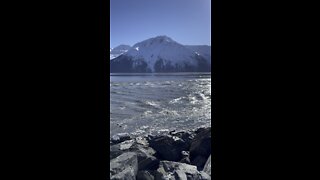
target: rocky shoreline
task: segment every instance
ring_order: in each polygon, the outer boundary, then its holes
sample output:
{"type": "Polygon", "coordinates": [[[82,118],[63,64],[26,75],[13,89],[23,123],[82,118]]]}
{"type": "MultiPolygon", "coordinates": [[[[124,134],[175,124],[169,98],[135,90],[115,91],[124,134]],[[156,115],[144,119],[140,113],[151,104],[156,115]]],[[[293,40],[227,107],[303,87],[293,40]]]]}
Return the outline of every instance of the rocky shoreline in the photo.
{"type": "Polygon", "coordinates": [[[193,130],[176,131],[172,131],[166,134],[158,135],[148,135],[141,137],[133,137],[126,133],[117,134],[112,137],[110,141],[110,180],[156,180],[160,179],[167,180],[206,180],[211,179],[211,127],[201,127],[193,130]]]}

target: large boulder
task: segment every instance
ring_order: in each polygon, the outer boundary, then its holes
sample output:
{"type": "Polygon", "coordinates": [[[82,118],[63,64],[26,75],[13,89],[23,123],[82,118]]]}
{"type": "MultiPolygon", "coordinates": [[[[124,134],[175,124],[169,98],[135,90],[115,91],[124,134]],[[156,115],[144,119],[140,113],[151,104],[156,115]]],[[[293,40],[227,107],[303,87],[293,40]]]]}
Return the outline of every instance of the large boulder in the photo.
{"type": "Polygon", "coordinates": [[[183,163],[174,162],[170,161],[161,161],[159,167],[156,172],[155,177],[156,175],[156,179],[160,179],[177,180],[207,180],[212,178],[204,172],[200,172],[198,171],[196,166],[190,165],[183,163]]]}
{"type": "Polygon", "coordinates": [[[197,166],[198,170],[202,170],[207,160],[207,158],[203,156],[199,155],[194,158],[192,160],[190,164],[197,166]]]}
{"type": "Polygon", "coordinates": [[[199,168],[197,169],[202,169],[211,153],[211,127],[206,127],[208,128],[201,128],[196,131],[197,134],[196,134],[191,143],[190,150],[190,156],[191,164],[195,165],[199,168]]]}
{"type": "Polygon", "coordinates": [[[139,170],[150,169],[157,169],[159,162],[159,161],[154,155],[156,152],[152,148],[148,147],[145,143],[140,140],[136,140],[132,139],[133,140],[129,140],[110,146],[110,159],[113,159],[119,156],[124,153],[128,152],[132,152],[136,153],[138,160],[138,168],[139,170]]]}
{"type": "Polygon", "coordinates": [[[188,150],[188,146],[185,142],[185,141],[178,137],[169,135],[162,135],[164,136],[160,136],[152,138],[149,141],[150,147],[151,147],[157,152],[156,156],[161,159],[164,160],[174,161],[178,161],[182,159],[182,155],[181,153],[182,151],[186,151],[188,150]]]}
{"type": "Polygon", "coordinates": [[[116,158],[111,160],[110,163],[110,179],[113,180],[135,180],[138,170],[138,159],[136,153],[128,152],[122,154],[116,158]]]}
{"type": "Polygon", "coordinates": [[[149,170],[153,170],[157,169],[159,164],[159,161],[155,156],[151,155],[155,153],[154,152],[151,148],[137,147],[138,148],[134,151],[137,155],[138,159],[138,168],[139,170],[143,170],[147,169],[149,170]]]}

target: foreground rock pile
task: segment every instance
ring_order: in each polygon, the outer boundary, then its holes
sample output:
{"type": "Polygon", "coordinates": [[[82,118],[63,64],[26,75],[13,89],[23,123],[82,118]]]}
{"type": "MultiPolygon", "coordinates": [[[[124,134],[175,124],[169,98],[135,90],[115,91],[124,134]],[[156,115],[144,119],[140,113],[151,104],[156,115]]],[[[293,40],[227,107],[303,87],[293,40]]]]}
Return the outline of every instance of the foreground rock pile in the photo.
{"type": "Polygon", "coordinates": [[[110,179],[113,180],[163,180],[204,180],[211,179],[211,127],[207,127],[194,130],[176,132],[176,131],[169,132],[168,134],[154,136],[150,135],[143,137],[138,137],[134,138],[126,133],[119,134],[112,137],[110,149],[110,179]]]}

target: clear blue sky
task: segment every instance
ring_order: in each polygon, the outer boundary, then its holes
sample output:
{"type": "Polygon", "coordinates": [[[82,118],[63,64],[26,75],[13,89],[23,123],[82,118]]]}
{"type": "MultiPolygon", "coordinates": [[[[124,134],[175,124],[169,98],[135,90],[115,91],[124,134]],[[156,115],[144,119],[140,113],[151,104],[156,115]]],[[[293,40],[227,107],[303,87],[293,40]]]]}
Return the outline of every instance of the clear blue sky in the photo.
{"type": "Polygon", "coordinates": [[[110,46],[112,48],[121,44],[126,44],[131,46],[140,41],[160,35],[166,35],[178,42],[185,45],[211,45],[211,0],[110,0],[110,46]]]}

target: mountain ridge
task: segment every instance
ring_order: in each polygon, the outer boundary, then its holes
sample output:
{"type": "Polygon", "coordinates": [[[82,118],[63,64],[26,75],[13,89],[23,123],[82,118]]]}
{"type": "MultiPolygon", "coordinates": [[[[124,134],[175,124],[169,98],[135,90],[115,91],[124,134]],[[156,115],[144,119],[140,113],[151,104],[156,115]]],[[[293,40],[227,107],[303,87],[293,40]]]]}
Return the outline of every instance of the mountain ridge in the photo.
{"type": "Polygon", "coordinates": [[[162,36],[158,36],[144,40],[135,44],[129,49],[118,56],[110,60],[110,72],[155,72],[211,72],[211,47],[206,45],[189,45],[185,46],[175,41],[169,37],[164,35],[160,35],[162,36]]]}
{"type": "Polygon", "coordinates": [[[115,58],[128,51],[131,47],[132,46],[122,44],[113,48],[110,48],[110,60],[115,58]]]}

